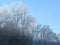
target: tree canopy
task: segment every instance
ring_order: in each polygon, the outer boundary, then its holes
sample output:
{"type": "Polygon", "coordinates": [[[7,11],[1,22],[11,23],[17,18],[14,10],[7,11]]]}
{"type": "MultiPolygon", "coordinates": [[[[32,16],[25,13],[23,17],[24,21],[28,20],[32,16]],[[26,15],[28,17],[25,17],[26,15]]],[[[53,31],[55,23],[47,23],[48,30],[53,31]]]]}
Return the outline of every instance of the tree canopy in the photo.
{"type": "Polygon", "coordinates": [[[46,41],[53,41],[53,42],[57,42],[60,41],[60,39],[59,36],[57,36],[57,34],[53,32],[53,30],[48,25],[44,25],[42,26],[42,25],[37,23],[36,19],[34,17],[28,13],[27,8],[23,4],[17,3],[17,4],[12,4],[12,5],[10,5],[9,7],[7,5],[3,5],[3,7],[1,8],[1,10],[0,10],[0,40],[7,40],[8,39],[8,40],[13,40],[13,39],[20,39],[20,40],[23,40],[24,43],[24,40],[28,42],[28,40],[32,42],[32,41],[36,41],[36,38],[37,40],[44,40],[45,41],[46,40],[46,41]],[[27,39],[29,39],[27,40],[27,39]]]}

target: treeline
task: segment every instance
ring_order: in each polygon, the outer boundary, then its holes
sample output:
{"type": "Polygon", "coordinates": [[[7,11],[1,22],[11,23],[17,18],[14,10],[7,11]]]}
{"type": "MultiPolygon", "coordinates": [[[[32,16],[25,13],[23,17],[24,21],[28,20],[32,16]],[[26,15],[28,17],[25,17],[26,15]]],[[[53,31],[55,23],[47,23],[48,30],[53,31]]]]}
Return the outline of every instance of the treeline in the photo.
{"type": "Polygon", "coordinates": [[[35,41],[31,44],[34,45],[60,45],[60,43],[56,42],[48,41],[41,40],[37,41],[35,43],[35,41]]]}
{"type": "Polygon", "coordinates": [[[46,45],[50,45],[51,44],[51,45],[55,45],[56,44],[59,45],[60,39],[59,36],[57,36],[57,34],[52,31],[52,29],[48,25],[45,25],[43,26],[42,25],[37,23],[36,19],[35,18],[29,14],[29,12],[27,11],[27,8],[25,6],[23,6],[24,5],[19,3],[18,4],[13,4],[8,7],[7,5],[2,6],[2,8],[0,9],[0,45],[35,45],[36,44],[36,45],[44,45],[45,43],[46,45]],[[46,41],[50,41],[50,42],[46,42],[46,41]],[[42,40],[45,40],[45,41],[42,41],[42,40]],[[51,42],[51,43],[50,43],[51,42]]]}

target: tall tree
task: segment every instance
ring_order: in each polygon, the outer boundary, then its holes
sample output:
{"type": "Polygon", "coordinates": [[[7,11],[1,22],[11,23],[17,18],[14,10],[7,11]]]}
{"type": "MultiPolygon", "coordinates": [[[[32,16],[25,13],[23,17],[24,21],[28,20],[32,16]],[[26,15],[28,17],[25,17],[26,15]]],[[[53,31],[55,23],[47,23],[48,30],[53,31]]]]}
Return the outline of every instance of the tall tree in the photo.
{"type": "Polygon", "coordinates": [[[32,42],[33,32],[34,29],[36,25],[36,22],[34,17],[29,15],[27,12],[26,6],[25,8],[22,4],[18,3],[19,4],[11,4],[13,5],[9,7],[6,5],[3,6],[1,11],[0,16],[1,17],[0,20],[0,26],[2,29],[1,31],[0,29],[1,34],[0,32],[0,41],[1,39],[4,40],[2,39],[8,40],[12,40],[12,41],[16,39],[19,40],[20,38],[21,43],[22,41],[24,45],[25,43],[26,41],[26,43],[30,41],[31,42],[32,42]],[[10,9],[10,7],[11,7],[11,8],[10,9]],[[1,37],[1,35],[2,35],[2,36],[1,37]]]}

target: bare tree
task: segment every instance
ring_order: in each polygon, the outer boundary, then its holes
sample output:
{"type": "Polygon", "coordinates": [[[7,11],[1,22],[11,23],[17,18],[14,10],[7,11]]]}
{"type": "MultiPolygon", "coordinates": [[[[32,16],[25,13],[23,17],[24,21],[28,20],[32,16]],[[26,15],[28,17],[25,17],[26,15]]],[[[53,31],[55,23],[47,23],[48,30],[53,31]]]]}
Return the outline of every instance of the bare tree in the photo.
{"type": "Polygon", "coordinates": [[[5,39],[5,40],[12,40],[12,41],[14,40],[17,39],[17,40],[20,40],[20,41],[25,43],[26,42],[26,43],[29,42],[29,43],[32,42],[32,37],[33,37],[33,31],[36,25],[35,25],[36,23],[35,22],[37,21],[35,19],[33,16],[31,16],[27,13],[27,8],[23,6],[22,4],[19,3],[18,4],[12,4],[9,8],[7,5],[5,5],[2,8],[0,15],[1,18],[0,18],[0,27],[2,27],[2,29],[0,30],[1,33],[0,33],[0,41],[2,39],[2,40],[5,39]],[[3,36],[1,37],[1,35],[3,36]],[[31,41],[29,42],[29,41],[31,41]]]}

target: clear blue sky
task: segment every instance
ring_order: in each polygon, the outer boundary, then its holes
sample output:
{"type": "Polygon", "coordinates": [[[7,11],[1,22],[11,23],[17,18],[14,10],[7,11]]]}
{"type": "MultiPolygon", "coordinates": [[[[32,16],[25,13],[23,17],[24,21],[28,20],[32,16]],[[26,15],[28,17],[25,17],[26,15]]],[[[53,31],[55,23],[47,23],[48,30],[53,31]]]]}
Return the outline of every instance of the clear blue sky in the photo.
{"type": "MultiPolygon", "coordinates": [[[[40,24],[45,25],[50,25],[50,26],[54,32],[59,33],[60,33],[60,0],[22,0],[23,4],[27,5],[28,8],[30,13],[35,17],[40,24]]],[[[2,6],[4,4],[9,4],[7,5],[12,4],[10,3],[14,1],[17,2],[17,0],[0,0],[0,6],[2,6]]]]}

